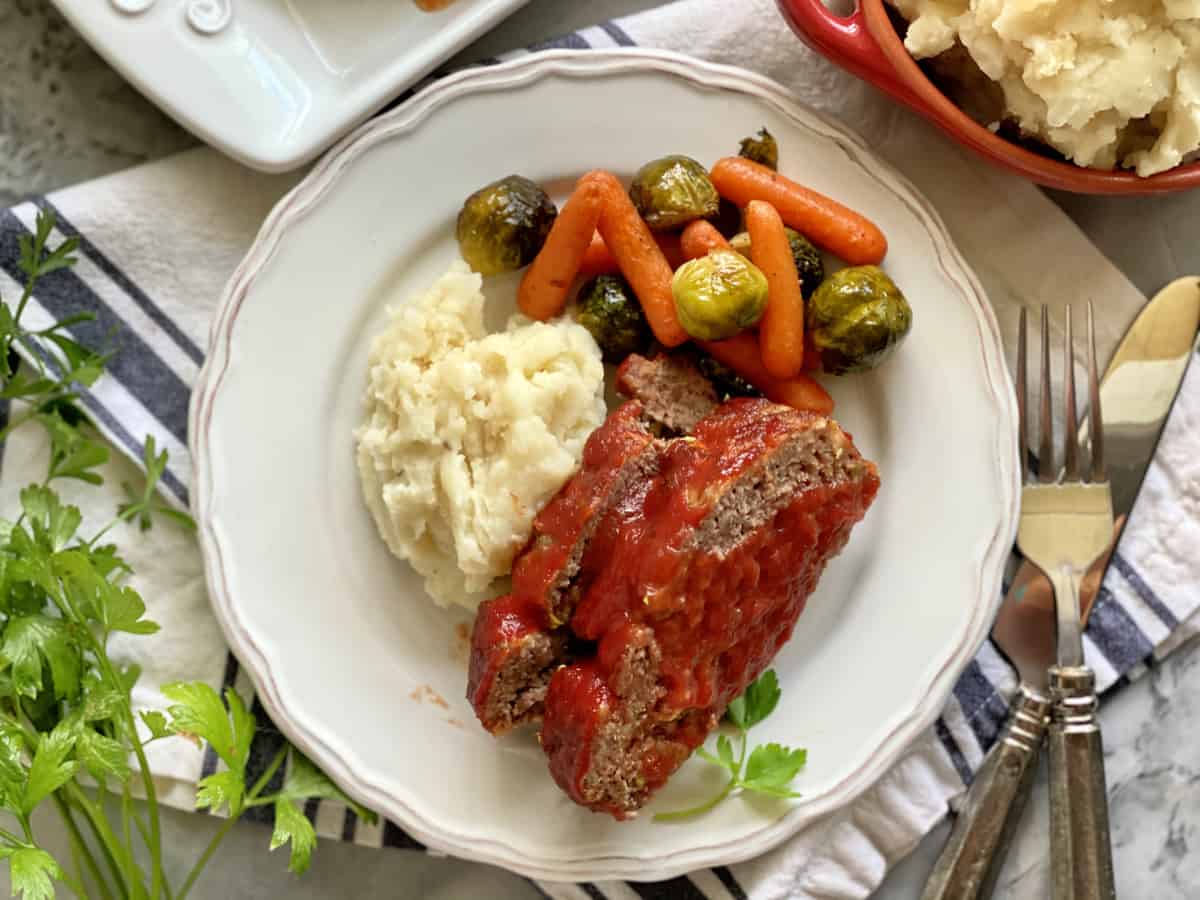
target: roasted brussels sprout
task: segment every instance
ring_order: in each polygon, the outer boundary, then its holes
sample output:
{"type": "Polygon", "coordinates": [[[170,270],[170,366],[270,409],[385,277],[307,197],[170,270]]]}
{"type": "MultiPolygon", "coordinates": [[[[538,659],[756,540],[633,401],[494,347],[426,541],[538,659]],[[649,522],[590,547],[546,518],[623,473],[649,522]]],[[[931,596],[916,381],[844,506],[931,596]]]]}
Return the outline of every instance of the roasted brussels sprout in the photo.
{"type": "Polygon", "coordinates": [[[739,155],[774,170],[778,169],[778,146],[775,139],[765,127],[760,129],[756,136],[748,137],[741,141],[739,155]]]}
{"type": "Polygon", "coordinates": [[[540,250],[557,215],[556,207],[541,187],[524,177],[512,175],[484,187],[467,198],[457,218],[456,234],[462,256],[474,271],[486,276],[517,270],[530,263],[540,250]]]}
{"type": "Polygon", "coordinates": [[[823,371],[836,375],[869,370],[879,365],[899,344],[911,329],[912,313],[909,304],[891,278],[876,266],[859,266],[839,270],[828,277],[813,294],[807,305],[807,327],[819,352],[823,371]]]}
{"type": "Polygon", "coordinates": [[[697,350],[694,357],[694,361],[698,369],[713,385],[722,402],[733,397],[762,397],[762,393],[743,378],[710,355],[697,350]]]}
{"type": "Polygon", "coordinates": [[[730,337],[758,322],[766,308],[768,293],[768,283],[765,275],[745,257],[731,250],[717,248],[706,256],[687,262],[676,271],[672,283],[672,290],[680,323],[690,336],[703,340],[719,340],[730,337]]]}
{"type": "Polygon", "coordinates": [[[720,198],[709,177],[707,170],[698,162],[686,156],[674,155],[655,160],[643,166],[636,174],[630,188],[630,196],[639,213],[652,229],[663,230],[679,227],[695,219],[712,216],[718,212],[720,198]]]}
{"type": "Polygon", "coordinates": [[[576,320],[587,329],[599,346],[606,362],[619,363],[632,353],[645,352],[652,344],[653,334],[644,316],[639,302],[623,278],[613,275],[601,275],[586,283],[581,289],[577,299],[576,320]]]}
{"type": "MultiPolygon", "coordinates": [[[[800,233],[790,228],[785,228],[801,285],[802,295],[806,298],[810,297],[825,278],[823,259],[819,251],[800,233]]],[[[749,233],[741,232],[729,240],[734,250],[749,257],[751,252],[751,245],[749,233]]]]}

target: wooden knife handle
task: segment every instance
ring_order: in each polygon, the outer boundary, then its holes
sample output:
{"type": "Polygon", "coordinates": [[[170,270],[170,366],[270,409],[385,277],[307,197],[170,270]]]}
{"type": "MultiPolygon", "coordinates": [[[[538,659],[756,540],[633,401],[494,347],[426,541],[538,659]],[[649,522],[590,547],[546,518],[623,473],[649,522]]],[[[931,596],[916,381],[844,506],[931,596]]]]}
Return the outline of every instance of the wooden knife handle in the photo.
{"type": "Polygon", "coordinates": [[[1050,701],[1022,685],[1004,732],[985,760],[971,785],[950,837],[925,887],[921,900],[983,900],[991,895],[1015,828],[1030,791],[1049,713],[1050,701]]]}
{"type": "Polygon", "coordinates": [[[1050,682],[1053,704],[1048,742],[1050,774],[1052,879],[1054,900],[1115,900],[1115,893],[1102,739],[1095,713],[1097,704],[1093,671],[1086,667],[1056,667],[1050,668],[1050,682]]]}

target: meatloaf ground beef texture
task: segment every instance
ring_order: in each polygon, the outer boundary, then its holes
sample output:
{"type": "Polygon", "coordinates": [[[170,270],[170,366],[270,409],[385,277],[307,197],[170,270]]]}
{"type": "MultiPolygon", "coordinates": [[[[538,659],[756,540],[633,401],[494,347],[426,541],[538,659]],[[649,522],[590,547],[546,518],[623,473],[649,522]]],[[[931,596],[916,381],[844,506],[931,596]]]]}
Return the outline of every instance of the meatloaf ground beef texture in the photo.
{"type": "Polygon", "coordinates": [[[763,672],[789,637],[827,562],[840,551],[879,490],[878,472],[832,419],[756,399],[733,399],[717,407],[715,397],[699,417],[693,418],[705,392],[695,384],[675,385],[660,361],[639,358],[622,366],[621,389],[636,396],[611,414],[586,444],[582,467],[537,517],[530,542],[514,565],[512,594],[482,604],[474,628],[467,695],[484,727],[497,735],[523,723],[540,723],[540,740],[555,781],[576,803],[619,819],[631,818],[714,729],[729,703],[763,672]],[[687,436],[656,438],[648,421],[687,436]]]}

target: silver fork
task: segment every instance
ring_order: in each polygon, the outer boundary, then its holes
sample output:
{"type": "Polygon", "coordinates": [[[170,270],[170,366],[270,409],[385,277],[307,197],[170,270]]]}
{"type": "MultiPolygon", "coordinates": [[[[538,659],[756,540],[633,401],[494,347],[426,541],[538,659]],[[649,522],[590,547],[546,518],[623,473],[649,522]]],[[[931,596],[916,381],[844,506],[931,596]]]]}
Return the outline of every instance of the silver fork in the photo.
{"type": "MultiPolygon", "coordinates": [[[[1113,524],[1111,489],[1104,470],[1103,436],[1092,305],[1087,307],[1090,420],[1090,470],[1085,481],[1081,474],[1076,406],[1071,308],[1067,305],[1064,356],[1064,428],[1061,478],[1056,477],[1050,375],[1050,349],[1047,307],[1041,310],[1041,391],[1037,482],[1029,481],[1025,457],[1028,411],[1023,389],[1026,364],[1023,352],[1018,360],[1020,430],[1024,484],[1017,543],[1025,557],[1043,571],[1055,590],[1058,664],[1049,671],[1053,704],[1048,737],[1051,792],[1051,849],[1055,900],[1108,900],[1115,897],[1101,736],[1096,716],[1095,674],[1083,662],[1079,585],[1090,565],[1105,551],[1111,539],[1113,524]]],[[[1019,347],[1026,348],[1024,315],[1020,322],[1019,347]]]]}

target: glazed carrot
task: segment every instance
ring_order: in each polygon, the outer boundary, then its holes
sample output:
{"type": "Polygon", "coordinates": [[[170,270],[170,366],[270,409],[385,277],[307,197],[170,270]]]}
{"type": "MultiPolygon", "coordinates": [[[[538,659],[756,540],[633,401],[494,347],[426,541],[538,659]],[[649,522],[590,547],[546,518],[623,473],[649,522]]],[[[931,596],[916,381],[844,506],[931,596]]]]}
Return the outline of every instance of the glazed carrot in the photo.
{"type": "Polygon", "coordinates": [[[682,249],[681,234],[674,232],[652,232],[655,240],[672,270],[676,269],[688,260],[682,249]]]}
{"type": "Polygon", "coordinates": [[[763,200],[774,206],[786,224],[801,232],[815,243],[838,256],[851,265],[879,264],[887,253],[887,241],[880,229],[868,219],[827,197],[800,185],[762,165],[740,157],[730,157],[718,161],[711,171],[711,179],[721,196],[744,208],[753,200],[763,200]]]}
{"type": "Polygon", "coordinates": [[[600,234],[596,232],[581,261],[579,273],[582,277],[589,278],[603,274],[612,274],[619,271],[619,267],[600,234]]]}
{"type": "Polygon", "coordinates": [[[542,248],[523,277],[518,290],[517,303],[521,312],[533,319],[546,320],[559,314],[564,308],[569,290],[592,240],[604,201],[605,191],[601,185],[581,179],[554,222],[542,248]]]}
{"type": "MultiPolygon", "coordinates": [[[[579,274],[585,278],[603,274],[612,274],[620,271],[616,260],[600,235],[596,233],[586,252],[580,266],[579,274]]],[[[680,245],[680,236],[673,232],[654,232],[653,237],[672,269],[678,268],[686,260],[680,245]]]]}
{"type": "Polygon", "coordinates": [[[819,351],[814,342],[811,331],[806,331],[805,336],[805,350],[803,360],[802,372],[813,372],[820,371],[821,367],[821,363],[819,351]]]}
{"type": "Polygon", "coordinates": [[[705,256],[713,249],[729,249],[730,245],[723,235],[709,222],[703,219],[697,219],[688,224],[684,229],[680,237],[680,242],[683,255],[687,260],[695,259],[705,256]]]}
{"type": "Polygon", "coordinates": [[[766,202],[755,200],[748,204],[744,213],[747,230],[750,236],[752,261],[766,276],[768,284],[768,303],[758,328],[763,365],[774,378],[787,379],[802,371],[804,352],[804,306],[798,273],[783,222],[775,208],[766,202]]]}
{"type": "Polygon", "coordinates": [[[675,347],[689,339],[677,318],[671,285],[673,271],[645,222],[637,212],[624,188],[614,176],[598,170],[583,177],[599,185],[603,192],[603,207],[598,226],[600,233],[641,304],[647,320],[658,342],[665,347],[675,347]]]}
{"type": "Polygon", "coordinates": [[[804,374],[799,374],[787,379],[777,379],[768,372],[763,364],[758,340],[752,332],[744,332],[732,338],[717,342],[697,341],[699,345],[719,362],[731,369],[765,394],[768,399],[798,409],[828,415],[833,412],[834,405],[831,397],[819,383],[804,374]]]}

